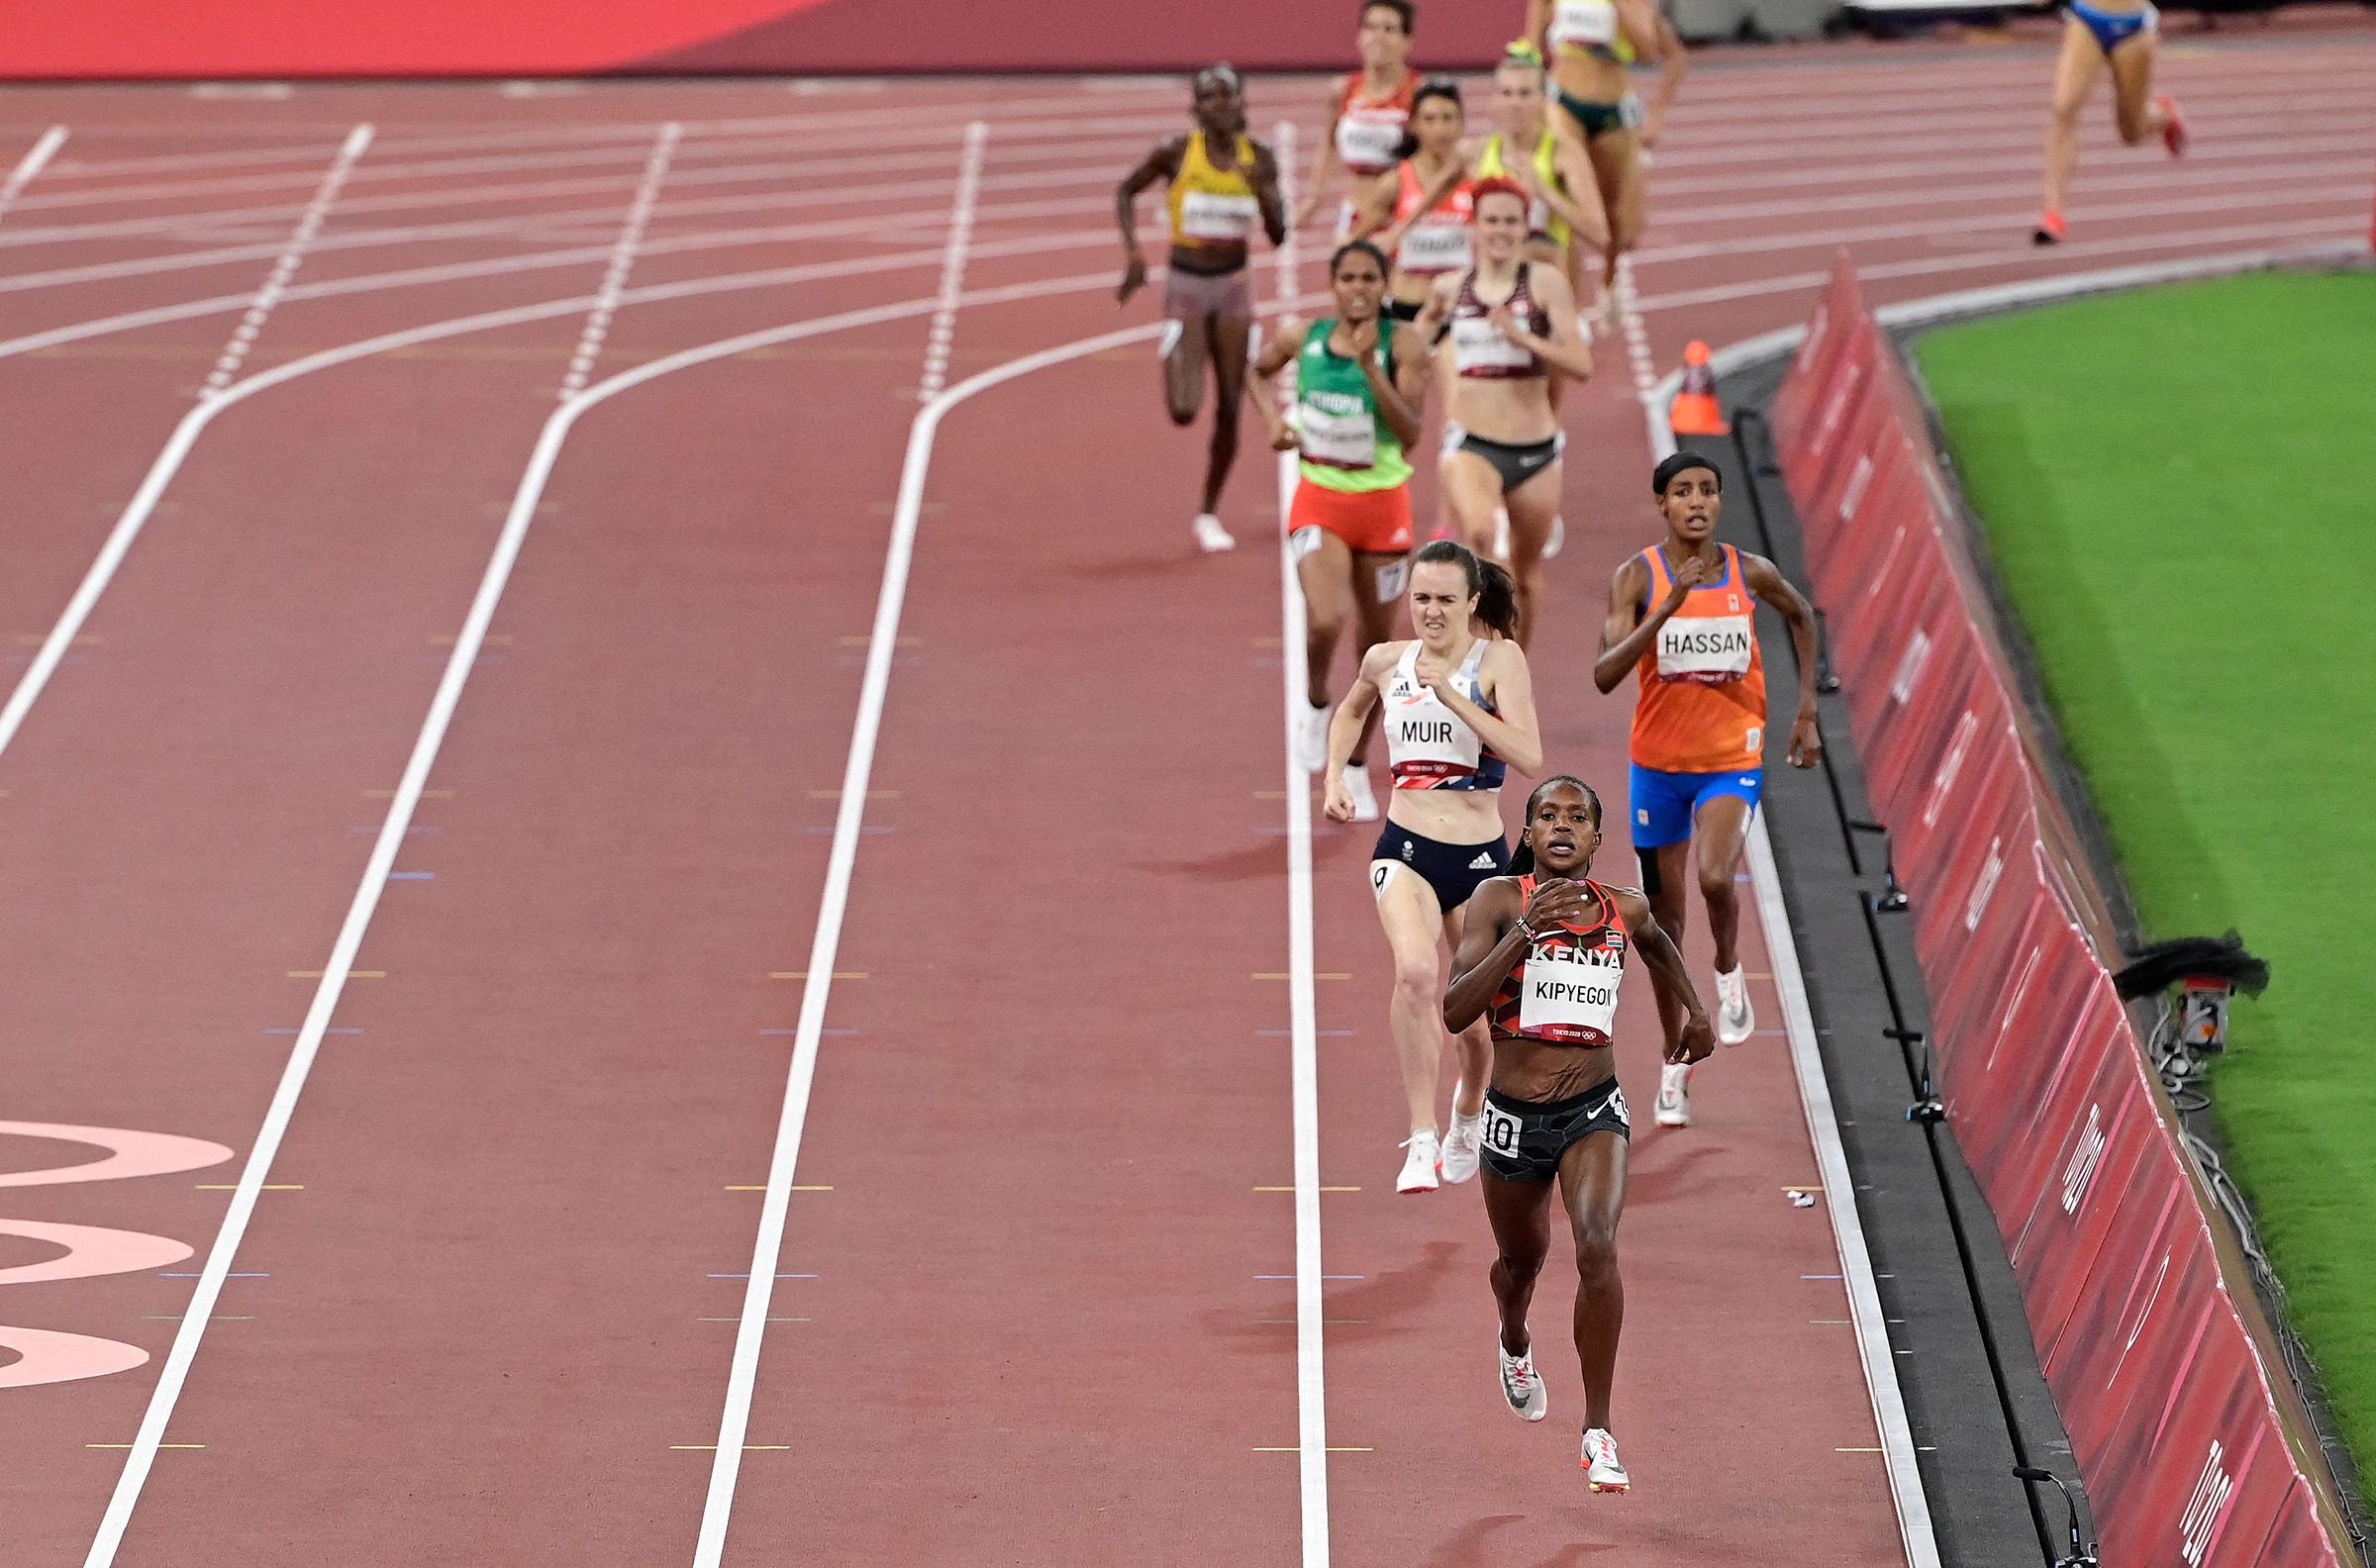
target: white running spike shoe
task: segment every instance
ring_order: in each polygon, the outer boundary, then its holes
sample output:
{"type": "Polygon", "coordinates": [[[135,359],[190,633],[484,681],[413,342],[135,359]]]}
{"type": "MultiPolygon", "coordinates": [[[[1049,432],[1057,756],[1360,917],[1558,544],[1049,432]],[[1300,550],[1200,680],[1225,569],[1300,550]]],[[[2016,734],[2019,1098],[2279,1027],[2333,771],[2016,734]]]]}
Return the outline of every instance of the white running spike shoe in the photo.
{"type": "Polygon", "coordinates": [[[1327,763],[1328,737],[1334,711],[1333,706],[1322,704],[1304,706],[1296,715],[1295,749],[1297,765],[1306,772],[1317,773],[1324,769],[1327,763]]]}
{"type": "Polygon", "coordinates": [[[1514,1357],[1502,1348],[1497,1341],[1502,1389],[1511,1411],[1531,1422],[1542,1421],[1547,1413],[1547,1394],[1531,1358],[1531,1349],[1514,1357]]]}
{"type": "Polygon", "coordinates": [[[1341,776],[1352,804],[1352,822],[1365,823],[1378,820],[1380,814],[1366,766],[1349,763],[1342,770],[1341,776]]]}
{"type": "Polygon", "coordinates": [[[1715,981],[1720,1006],[1716,1020],[1716,1029],[1719,1040],[1725,1045],[1736,1045],[1748,1040],[1754,1029],[1754,1017],[1747,991],[1742,967],[1736,965],[1732,971],[1717,971],[1715,981]]]}
{"type": "Polygon", "coordinates": [[[1401,1145],[1408,1151],[1396,1185],[1397,1194],[1412,1194],[1436,1191],[1438,1185],[1439,1145],[1436,1133],[1432,1128],[1413,1132],[1401,1145]]]}
{"type": "Polygon", "coordinates": [[[1227,531],[1216,514],[1204,513],[1195,518],[1192,528],[1197,542],[1204,551],[1211,553],[1235,549],[1237,540],[1227,531]]]}
{"type": "Polygon", "coordinates": [[[1627,1493],[1630,1489],[1630,1478],[1619,1458],[1614,1438],[1605,1428],[1586,1429],[1582,1437],[1581,1462],[1587,1473],[1590,1490],[1595,1493],[1627,1493]]]}
{"type": "Polygon", "coordinates": [[[1658,1126],[1677,1127],[1689,1126],[1691,1121],[1688,1097],[1688,1081],[1691,1069],[1688,1063],[1671,1063],[1662,1066],[1659,1087],[1654,1104],[1654,1120],[1658,1126]]]}
{"type": "Polygon", "coordinates": [[[1450,1126],[1441,1142],[1439,1172],[1443,1183],[1455,1185],[1474,1179],[1480,1166],[1482,1114],[1473,1117],[1463,1116],[1454,1110],[1450,1117],[1450,1126]]]}

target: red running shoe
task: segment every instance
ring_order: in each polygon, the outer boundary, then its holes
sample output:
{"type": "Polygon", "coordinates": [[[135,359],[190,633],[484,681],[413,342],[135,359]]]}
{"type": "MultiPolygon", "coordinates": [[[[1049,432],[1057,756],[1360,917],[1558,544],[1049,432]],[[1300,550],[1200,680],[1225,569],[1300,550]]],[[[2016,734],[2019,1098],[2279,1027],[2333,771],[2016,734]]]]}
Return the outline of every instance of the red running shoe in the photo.
{"type": "Polygon", "coordinates": [[[2039,245],[2059,245],[2065,237],[2065,223],[2060,213],[2049,210],[2039,214],[2032,236],[2033,244],[2039,245]]]}
{"type": "Polygon", "coordinates": [[[2165,118],[2162,137],[2166,149],[2174,156],[2184,154],[2188,142],[2188,134],[2173,98],[2164,93],[2153,97],[2153,104],[2165,118]]]}

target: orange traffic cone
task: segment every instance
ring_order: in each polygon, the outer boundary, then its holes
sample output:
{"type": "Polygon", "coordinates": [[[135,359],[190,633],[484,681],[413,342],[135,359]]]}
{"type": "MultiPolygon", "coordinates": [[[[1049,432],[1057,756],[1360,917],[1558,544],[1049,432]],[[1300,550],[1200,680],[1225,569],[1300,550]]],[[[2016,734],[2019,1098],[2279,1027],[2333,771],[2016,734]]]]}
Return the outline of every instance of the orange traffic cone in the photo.
{"type": "Polygon", "coordinates": [[[1670,428],[1675,436],[1722,436],[1730,433],[1730,426],[1722,416],[1711,367],[1709,346],[1703,342],[1694,340],[1686,345],[1680,388],[1669,407],[1670,428]]]}

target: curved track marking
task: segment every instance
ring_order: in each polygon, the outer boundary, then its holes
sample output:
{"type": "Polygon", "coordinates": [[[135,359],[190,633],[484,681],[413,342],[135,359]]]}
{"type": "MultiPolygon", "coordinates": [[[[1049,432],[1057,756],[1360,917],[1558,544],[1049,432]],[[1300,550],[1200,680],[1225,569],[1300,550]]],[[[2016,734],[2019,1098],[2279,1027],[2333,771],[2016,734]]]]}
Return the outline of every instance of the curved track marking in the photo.
{"type": "MultiPolygon", "coordinates": [[[[742,334],[669,354],[610,377],[573,396],[549,416],[534,449],[385,818],[263,1121],[234,1192],[88,1554],[84,1568],[111,1568],[211,1316],[296,1108],[433,767],[566,439],[582,414],[618,394],[673,372],[786,342],[933,313],[943,305],[938,294],[925,300],[859,309],[742,334]]],[[[960,303],[988,303],[1112,286],[1108,269],[1084,277],[1011,286],[960,296],[960,303]]],[[[1159,323],[1071,344],[1069,357],[1156,335],[1159,323]]],[[[925,414],[987,383],[978,376],[939,399],[925,414]]],[[[1033,367],[1019,360],[1011,375],[1033,367]]]]}
{"type": "Polygon", "coordinates": [[[150,1358],[145,1350],[119,1341],[59,1331],[0,1325],[0,1349],[16,1350],[20,1359],[0,1368],[0,1389],[31,1387],[115,1374],[142,1366],[150,1358]]]}
{"type": "MultiPolygon", "coordinates": [[[[592,296],[494,311],[399,331],[304,356],[250,376],[205,398],[182,419],[148,472],[0,714],[0,755],[10,745],[200,436],[222,411],[257,393],[314,372],[414,344],[568,315],[591,308],[597,301],[592,296]]],[[[861,257],[852,261],[697,280],[628,291],[627,300],[674,298],[780,284],[835,272],[878,269],[880,262],[861,257]]],[[[729,341],[747,348],[810,335],[808,330],[837,331],[933,312],[941,304],[937,296],[821,319],[827,326],[804,323],[729,341]]],[[[962,303],[994,303],[1111,287],[1113,273],[1107,271],[979,291],[962,303]]]]}
{"type": "Polygon", "coordinates": [[[183,1172],[207,1167],[234,1158],[234,1149],[199,1138],[119,1128],[33,1122],[0,1122],[0,1135],[50,1139],[97,1146],[107,1151],[101,1158],[81,1163],[0,1173],[0,1188],[71,1184],[183,1172]]]}
{"type": "Polygon", "coordinates": [[[150,1233],[80,1225],[0,1219],[0,1235],[12,1235],[65,1247],[63,1255],[42,1261],[0,1268],[0,1285],[37,1283],[98,1277],[159,1268],[187,1259],[195,1250],[185,1243],[150,1233]]]}

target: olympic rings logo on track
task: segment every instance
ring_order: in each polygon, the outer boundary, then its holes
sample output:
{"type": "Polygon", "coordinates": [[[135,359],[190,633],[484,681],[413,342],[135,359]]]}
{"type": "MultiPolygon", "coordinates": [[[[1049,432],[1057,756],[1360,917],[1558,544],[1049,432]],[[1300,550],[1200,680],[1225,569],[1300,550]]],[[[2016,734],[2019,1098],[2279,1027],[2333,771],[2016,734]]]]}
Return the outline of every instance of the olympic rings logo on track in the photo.
{"type": "MultiPolygon", "coordinates": [[[[0,1172],[0,1188],[59,1185],[177,1173],[209,1167],[233,1158],[232,1148],[199,1138],[127,1129],[41,1123],[0,1122],[0,1135],[46,1139],[96,1146],[107,1151],[102,1157],[73,1164],[0,1172]]],[[[0,1233],[66,1248],[60,1256],[0,1269],[0,1286],[91,1278],[162,1268],[192,1257],[194,1248],[169,1237],[100,1226],[0,1219],[0,1233]]],[[[117,1340],[70,1332],[0,1324],[0,1350],[14,1351],[19,1358],[0,1368],[0,1390],[106,1376],[140,1367],[149,1359],[148,1351],[117,1340]]]]}

